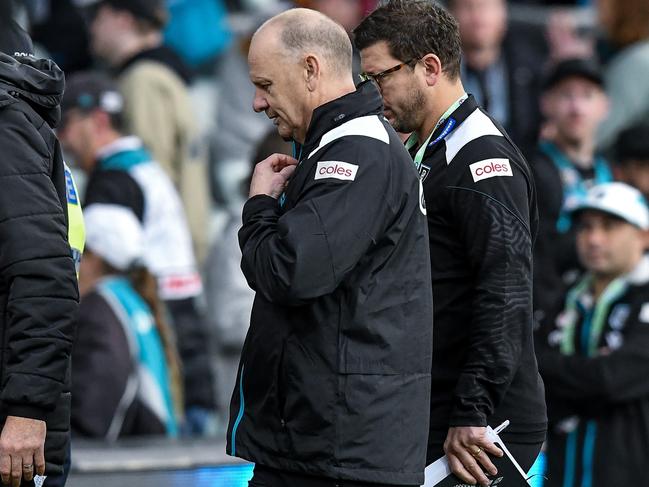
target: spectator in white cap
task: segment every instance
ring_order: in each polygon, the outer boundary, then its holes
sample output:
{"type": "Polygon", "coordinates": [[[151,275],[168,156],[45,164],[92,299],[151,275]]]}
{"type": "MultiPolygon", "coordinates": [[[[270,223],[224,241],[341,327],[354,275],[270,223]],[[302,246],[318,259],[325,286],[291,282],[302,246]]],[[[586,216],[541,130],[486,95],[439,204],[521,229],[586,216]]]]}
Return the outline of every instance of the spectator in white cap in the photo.
{"type": "Polygon", "coordinates": [[[548,459],[547,486],[573,487],[587,485],[598,487],[613,485],[633,485],[649,474],[646,457],[649,446],[647,427],[649,421],[649,257],[645,256],[646,233],[649,228],[649,210],[642,194],[637,190],[623,183],[606,183],[592,188],[573,214],[578,255],[586,271],[585,275],[567,294],[562,311],[547,323],[537,347],[539,367],[545,382],[549,422],[547,445],[548,459]]]}
{"type": "Polygon", "coordinates": [[[165,318],[165,313],[157,294],[156,279],[142,266],[145,241],[142,228],[137,218],[131,210],[123,206],[106,204],[93,204],[84,212],[87,234],[86,250],[83,256],[80,271],[80,286],[82,297],[79,312],[77,341],[73,352],[72,409],[72,427],[74,435],[101,438],[111,441],[127,435],[165,434],[172,437],[177,435],[182,411],[182,394],[178,357],[173,337],[165,318]]]}

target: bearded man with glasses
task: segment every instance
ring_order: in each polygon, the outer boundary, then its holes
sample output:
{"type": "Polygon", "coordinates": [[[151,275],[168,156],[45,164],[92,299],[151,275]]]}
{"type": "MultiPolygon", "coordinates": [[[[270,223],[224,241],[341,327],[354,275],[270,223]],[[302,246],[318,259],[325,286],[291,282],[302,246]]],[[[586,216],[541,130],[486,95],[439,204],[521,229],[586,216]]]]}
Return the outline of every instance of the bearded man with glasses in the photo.
{"type": "Polygon", "coordinates": [[[360,50],[364,77],[376,81],[384,101],[384,115],[398,132],[412,133],[406,143],[422,179],[427,210],[434,303],[433,349],[428,463],[446,453],[454,473],[468,483],[490,484],[487,475],[497,472],[488,454],[500,456],[501,451],[485,438],[487,424],[495,427],[507,418],[512,423],[502,437],[524,470],[530,468],[539,452],[547,430],[544,389],[534,354],[532,308],[532,248],[538,221],[534,183],[528,163],[502,127],[465,92],[460,77],[460,40],[457,22],[448,12],[433,2],[418,0],[393,0],[372,12],[354,31],[355,46],[360,50]]]}

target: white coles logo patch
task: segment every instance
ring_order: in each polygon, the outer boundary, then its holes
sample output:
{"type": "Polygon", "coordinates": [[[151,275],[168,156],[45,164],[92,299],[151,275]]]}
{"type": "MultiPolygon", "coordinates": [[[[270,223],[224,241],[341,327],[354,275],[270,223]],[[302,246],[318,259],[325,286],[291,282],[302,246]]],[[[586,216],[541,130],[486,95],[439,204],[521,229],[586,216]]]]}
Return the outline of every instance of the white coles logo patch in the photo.
{"type": "Polygon", "coordinates": [[[317,165],[315,176],[315,180],[330,178],[353,181],[355,179],[358,169],[358,165],[356,165],[340,161],[320,161],[317,165]]]}
{"type": "Polygon", "coordinates": [[[513,176],[510,160],[503,158],[495,158],[493,159],[488,159],[474,163],[469,166],[474,182],[493,177],[500,176],[513,176]]]}

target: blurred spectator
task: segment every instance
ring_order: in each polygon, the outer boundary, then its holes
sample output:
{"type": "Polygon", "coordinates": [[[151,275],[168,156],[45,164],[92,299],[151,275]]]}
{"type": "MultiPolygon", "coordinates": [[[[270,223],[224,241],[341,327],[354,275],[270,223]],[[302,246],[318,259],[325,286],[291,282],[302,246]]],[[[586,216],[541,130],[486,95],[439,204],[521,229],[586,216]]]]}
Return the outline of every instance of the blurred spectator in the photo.
{"type": "Polygon", "coordinates": [[[208,315],[214,340],[214,348],[217,352],[214,370],[217,375],[217,401],[219,409],[226,419],[229,403],[235,384],[241,352],[250,321],[250,315],[255,293],[249,286],[241,270],[241,262],[242,256],[238,239],[238,232],[242,224],[241,218],[244,201],[248,199],[249,184],[255,164],[275,153],[292,154],[292,145],[284,141],[273,127],[260,143],[252,160],[248,177],[241,186],[241,198],[239,203],[230,209],[224,229],[217,241],[213,244],[206,263],[206,295],[208,307],[208,315]]]}
{"type": "Polygon", "coordinates": [[[645,123],[624,130],[618,137],[615,147],[615,164],[613,168],[616,179],[635,187],[642,192],[645,197],[649,199],[649,124],[645,123]]]}
{"type": "Polygon", "coordinates": [[[359,24],[363,17],[365,4],[360,0],[299,0],[295,3],[301,7],[308,8],[319,11],[341,25],[349,34],[359,24]]]}
{"type": "Polygon", "coordinates": [[[626,128],[646,121],[649,116],[649,46],[649,0],[600,0],[597,2],[600,22],[607,35],[607,39],[615,53],[606,66],[605,79],[607,90],[611,99],[611,111],[607,119],[600,128],[598,139],[598,146],[606,150],[611,149],[619,133],[626,128]]]}
{"type": "Polygon", "coordinates": [[[258,15],[249,30],[226,52],[217,69],[217,77],[219,81],[221,95],[216,114],[216,128],[212,133],[210,161],[214,163],[209,169],[216,203],[226,206],[239,197],[239,184],[247,176],[249,163],[256,145],[273,125],[265,115],[254,112],[251,108],[251,101],[254,97],[254,88],[249,78],[247,60],[248,51],[252,34],[270,15],[258,15]]]}
{"type": "Polygon", "coordinates": [[[207,230],[209,199],[205,163],[187,89],[191,74],[176,53],[163,45],[162,30],[168,18],[164,0],[100,0],[94,7],[90,29],[92,51],[100,58],[108,63],[117,73],[120,90],[125,99],[124,118],[128,131],[140,137],[177,187],[184,205],[199,261],[204,257],[207,246],[207,230]]]}
{"type": "Polygon", "coordinates": [[[545,56],[533,41],[529,33],[532,28],[528,26],[523,30],[513,25],[507,26],[507,0],[449,0],[448,5],[451,12],[459,22],[463,54],[463,62],[461,72],[462,80],[467,92],[473,94],[480,105],[487,110],[505,129],[525,155],[536,145],[540,119],[538,104],[538,98],[540,91],[539,80],[545,56]]]}
{"type": "Polygon", "coordinates": [[[556,63],[566,59],[577,58],[592,58],[595,54],[595,36],[592,28],[579,24],[577,16],[572,9],[561,8],[551,11],[547,21],[546,34],[549,51],[549,63],[556,63]]]}
{"type": "Polygon", "coordinates": [[[63,145],[76,159],[77,164],[89,177],[84,201],[86,207],[98,203],[118,204],[130,208],[143,224],[147,251],[143,258],[147,267],[158,279],[159,293],[171,313],[184,366],[184,380],[187,414],[202,417],[204,410],[213,409],[215,402],[206,331],[195,302],[202,290],[201,278],[197,270],[186,220],[179,197],[169,178],[144,148],[139,138],[122,134],[122,97],[108,79],[93,73],[81,73],[69,78],[62,105],[63,117],[60,134],[63,145]]]}
{"type": "Polygon", "coordinates": [[[72,356],[72,428],[75,435],[103,438],[110,442],[122,436],[155,434],[177,436],[182,415],[182,395],[178,355],[171,330],[165,320],[165,311],[156,291],[156,280],[142,264],[146,253],[144,232],[137,218],[129,208],[117,205],[93,204],[84,211],[87,233],[87,242],[81,265],[80,280],[81,301],[78,319],[78,333],[72,356]]]}
{"type": "Polygon", "coordinates": [[[537,152],[531,160],[536,184],[539,212],[539,231],[535,247],[534,307],[538,319],[545,313],[550,313],[557,306],[566,286],[576,279],[580,269],[576,253],[574,231],[571,227],[570,212],[594,184],[608,182],[613,179],[608,162],[595,153],[596,131],[608,110],[608,102],[600,69],[593,61],[581,59],[569,59],[561,62],[554,67],[547,77],[541,103],[543,112],[551,129],[551,138],[541,142],[537,152]]]}
{"type": "Polygon", "coordinates": [[[213,64],[217,57],[223,53],[230,45],[232,38],[224,3],[220,0],[167,0],[170,16],[170,20],[165,29],[164,34],[165,44],[174,49],[190,67],[197,68],[213,64]]]}
{"type": "Polygon", "coordinates": [[[547,337],[536,346],[540,369],[546,385],[550,425],[547,442],[548,469],[546,487],[598,487],[646,485],[649,474],[647,455],[649,448],[649,268],[649,257],[642,257],[646,247],[646,232],[649,228],[649,209],[638,191],[622,183],[609,183],[592,188],[576,212],[577,244],[579,257],[587,272],[584,278],[567,293],[564,310],[548,323],[547,337]]]}
{"type": "Polygon", "coordinates": [[[32,37],[35,42],[44,48],[49,55],[61,68],[68,76],[74,72],[89,69],[92,62],[89,47],[89,37],[87,27],[81,11],[75,5],[81,0],[25,0],[25,5],[27,9],[32,37]]]}

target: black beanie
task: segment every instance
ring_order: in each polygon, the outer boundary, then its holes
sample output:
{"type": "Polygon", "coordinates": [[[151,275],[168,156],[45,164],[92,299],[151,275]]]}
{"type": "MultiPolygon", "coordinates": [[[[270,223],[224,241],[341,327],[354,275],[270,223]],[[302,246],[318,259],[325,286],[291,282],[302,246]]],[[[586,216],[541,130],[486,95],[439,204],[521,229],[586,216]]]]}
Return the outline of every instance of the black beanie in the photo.
{"type": "Polygon", "coordinates": [[[10,18],[0,19],[0,52],[12,56],[16,56],[33,55],[34,53],[32,42],[29,36],[15,21],[10,18]]]}

